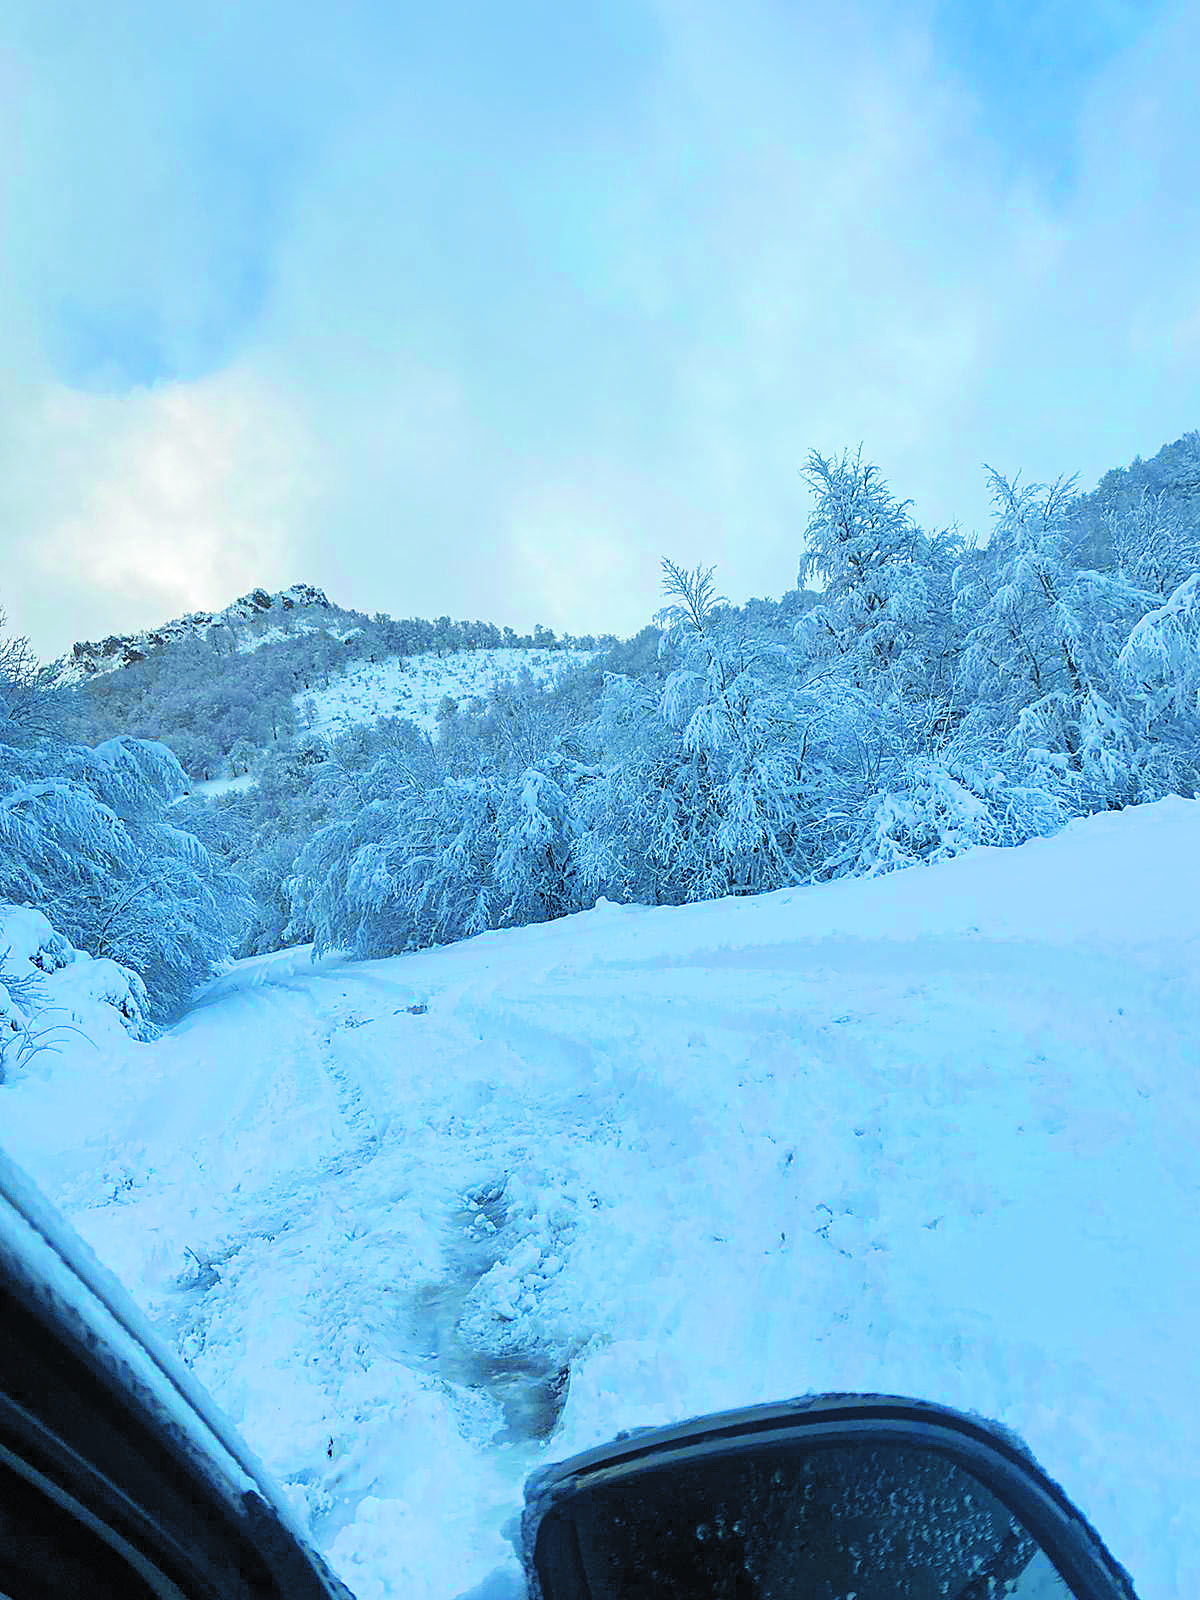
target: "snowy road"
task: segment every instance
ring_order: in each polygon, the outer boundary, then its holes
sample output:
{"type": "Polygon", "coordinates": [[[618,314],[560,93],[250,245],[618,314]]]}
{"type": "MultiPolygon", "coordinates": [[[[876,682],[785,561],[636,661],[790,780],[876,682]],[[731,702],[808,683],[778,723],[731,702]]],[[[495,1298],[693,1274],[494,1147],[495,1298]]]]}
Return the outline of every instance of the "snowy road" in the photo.
{"type": "Polygon", "coordinates": [[[165,1040],[105,1056],[66,1054],[0,1090],[4,1140],[119,1274],[278,1475],[359,1597],[511,1593],[513,1562],[501,1534],[530,1466],[635,1425],[817,1389],[889,1389],[980,1411],[1013,1425],[1107,1536],[1148,1600],[1200,1593],[1200,1099],[1200,868],[1200,802],[1174,801],[1077,823],[1056,839],[864,882],[678,909],[612,908],[388,962],[310,964],[300,951],[241,965],[165,1040]]]}

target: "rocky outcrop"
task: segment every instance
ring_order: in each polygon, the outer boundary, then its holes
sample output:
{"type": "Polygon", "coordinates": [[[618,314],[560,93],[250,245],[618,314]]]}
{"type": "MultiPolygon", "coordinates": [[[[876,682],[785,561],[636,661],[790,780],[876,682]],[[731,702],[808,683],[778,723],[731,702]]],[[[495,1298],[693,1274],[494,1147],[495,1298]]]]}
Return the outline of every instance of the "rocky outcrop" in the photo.
{"type": "Polygon", "coordinates": [[[123,636],[110,636],[102,640],[75,643],[70,655],[55,664],[60,670],[61,680],[71,685],[114,671],[142,660],[152,651],[190,637],[207,638],[213,629],[223,627],[236,633],[239,626],[279,611],[281,627],[288,627],[282,614],[314,610],[335,610],[322,590],[307,584],[297,584],[273,594],[261,588],[255,588],[218,613],[196,612],[174,620],[154,629],[123,636]]]}

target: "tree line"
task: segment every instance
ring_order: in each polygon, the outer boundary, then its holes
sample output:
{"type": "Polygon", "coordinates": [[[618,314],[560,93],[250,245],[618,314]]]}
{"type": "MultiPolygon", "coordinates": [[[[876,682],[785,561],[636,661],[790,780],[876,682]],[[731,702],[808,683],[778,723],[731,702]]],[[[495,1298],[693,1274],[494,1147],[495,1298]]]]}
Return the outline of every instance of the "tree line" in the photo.
{"type": "MultiPolygon", "coordinates": [[[[1037,486],[990,472],[994,517],[987,540],[923,528],[861,452],[810,456],[804,471],[814,502],[801,546],[798,584],[781,598],[734,605],[718,594],[712,569],[664,561],[662,610],[634,639],[608,646],[544,687],[520,673],[470,710],[446,705],[434,737],[395,717],[328,741],[284,727],[263,743],[253,789],[212,802],[180,798],[187,781],[172,751],[123,733],[91,745],[43,688],[20,640],[0,651],[0,897],[40,907],[76,945],[141,971],[161,1017],[173,1014],[221,959],[301,941],[362,956],[386,955],[589,908],[599,899],[666,905],[884,872],[945,859],[977,844],[1015,845],[1081,814],[1200,791],[1200,435],[1193,433],[1080,495],[1070,479],[1037,486]]],[[[248,703],[231,700],[222,738],[261,736],[248,703]]],[[[287,675],[297,657],[270,644],[241,659],[287,675]]],[[[405,625],[378,619],[365,647],[392,654],[405,625]]],[[[147,687],[113,688],[154,714],[147,687]]],[[[166,695],[171,663],[152,681],[166,695]]]]}

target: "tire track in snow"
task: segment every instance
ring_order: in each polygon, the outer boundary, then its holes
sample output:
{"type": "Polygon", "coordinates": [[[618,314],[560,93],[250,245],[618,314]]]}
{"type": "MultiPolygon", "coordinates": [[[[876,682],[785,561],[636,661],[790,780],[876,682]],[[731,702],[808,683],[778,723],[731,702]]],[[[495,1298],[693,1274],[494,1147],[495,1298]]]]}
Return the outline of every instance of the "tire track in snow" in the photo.
{"type": "MultiPolygon", "coordinates": [[[[542,1312],[569,1249],[580,1198],[554,1172],[560,1139],[538,1151],[545,1120],[577,1130],[579,1097],[535,1090],[519,1106],[455,1084],[451,1076],[419,1106],[387,1104],[386,1073],[420,1061],[423,1022],[408,1015],[405,987],[378,979],[360,985],[331,970],[315,982],[281,964],[266,982],[240,985],[193,1018],[192,1045],[203,1054],[206,1037],[223,1037],[243,1019],[247,1037],[263,1038],[261,1007],[276,1007],[294,1034],[299,1014],[309,1047],[280,1063],[285,1076],[309,1084],[321,1073],[336,1105],[337,1133],[279,1178],[230,1195],[215,1235],[190,1258],[164,1308],[182,1351],[279,1473],[302,1495],[321,1537],[332,1539],[378,1482],[370,1460],[393,1430],[397,1392],[413,1407],[436,1399],[475,1448],[503,1455],[545,1438],[559,1415],[567,1379],[563,1329],[542,1312]],[[273,1449],[261,1397],[282,1384],[292,1433],[308,1435],[304,1450],[273,1449]],[[558,1216],[548,1217],[546,1195],[557,1196],[558,1216]]],[[[478,1061],[487,1048],[475,1036],[475,1019],[457,1008],[426,1039],[436,1060],[421,1067],[432,1083],[440,1061],[478,1061]]],[[[589,1052],[568,1040],[529,1035],[524,1055],[570,1057],[562,1075],[571,1080],[589,1076],[589,1052]]],[[[286,1116],[276,1132],[279,1145],[289,1139],[286,1116]]]]}

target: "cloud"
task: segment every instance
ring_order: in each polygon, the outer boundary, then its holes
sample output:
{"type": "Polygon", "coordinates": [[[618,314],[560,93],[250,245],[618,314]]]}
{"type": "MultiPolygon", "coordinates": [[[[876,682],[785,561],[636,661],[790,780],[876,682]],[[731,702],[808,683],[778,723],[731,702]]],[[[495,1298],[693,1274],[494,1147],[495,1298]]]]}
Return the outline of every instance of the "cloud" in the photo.
{"type": "MultiPolygon", "coordinates": [[[[647,508],[655,501],[650,486],[614,470],[611,463],[580,460],[566,473],[548,475],[509,505],[503,535],[505,562],[518,587],[536,598],[542,609],[538,616],[574,633],[610,631],[611,596],[622,593],[634,599],[637,626],[648,620],[647,607],[653,608],[659,577],[655,545],[646,541],[647,508]]],[[[661,527],[659,518],[653,518],[655,532],[661,527]]]]}
{"type": "MultiPolygon", "coordinates": [[[[774,0],[620,0],[597,10],[518,0],[499,15],[462,0],[434,10],[351,3],[329,24],[278,5],[215,4],[203,25],[132,0],[75,29],[52,0],[31,0],[0,108],[20,157],[0,179],[7,221],[0,292],[0,524],[23,556],[6,605],[48,650],[275,581],[310,580],[359,608],[632,632],[656,608],[658,556],[716,563],[725,593],[779,593],[794,581],[808,500],[797,472],[809,448],[864,447],[929,524],[987,525],[983,460],[1039,478],[1079,469],[1085,482],[1194,425],[1199,223],[1182,201],[1197,178],[1188,66],[1200,45],[1195,8],[1113,9],[1102,50],[1094,33],[1056,128],[1070,184],[1049,186],[1045,149],[1022,146],[1022,117],[990,114],[1005,64],[959,48],[934,5],[898,9],[870,0],[815,11],[774,0]]],[[[1069,54],[1070,9],[1057,0],[1043,12],[1069,54]]]]}
{"type": "Polygon", "coordinates": [[[124,629],[156,623],[193,609],[218,607],[257,583],[283,584],[294,580],[289,554],[296,525],[316,491],[315,453],[282,400],[251,375],[232,369],[215,377],[113,395],[81,393],[61,384],[47,384],[10,436],[11,450],[4,464],[4,508],[8,524],[37,529],[24,543],[21,591],[28,616],[52,620],[64,612],[84,625],[80,632],[90,637],[109,631],[118,617],[124,629]]]}

